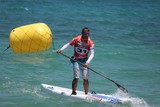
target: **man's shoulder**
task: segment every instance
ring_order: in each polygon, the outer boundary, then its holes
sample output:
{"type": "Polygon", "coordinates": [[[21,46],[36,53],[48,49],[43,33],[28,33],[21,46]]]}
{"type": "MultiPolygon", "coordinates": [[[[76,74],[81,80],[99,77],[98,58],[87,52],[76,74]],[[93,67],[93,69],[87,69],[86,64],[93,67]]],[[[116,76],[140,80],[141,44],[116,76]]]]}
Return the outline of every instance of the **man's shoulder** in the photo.
{"type": "Polygon", "coordinates": [[[70,41],[70,45],[72,45],[76,43],[78,42],[76,41],[80,41],[80,35],[79,35],[75,37],[70,41]]]}
{"type": "Polygon", "coordinates": [[[90,38],[89,37],[89,42],[91,45],[94,44],[93,40],[90,38]]]}
{"type": "Polygon", "coordinates": [[[81,38],[81,35],[78,35],[74,38],[81,38]]]}
{"type": "Polygon", "coordinates": [[[76,40],[80,40],[81,39],[81,35],[78,35],[72,39],[76,40]]]}

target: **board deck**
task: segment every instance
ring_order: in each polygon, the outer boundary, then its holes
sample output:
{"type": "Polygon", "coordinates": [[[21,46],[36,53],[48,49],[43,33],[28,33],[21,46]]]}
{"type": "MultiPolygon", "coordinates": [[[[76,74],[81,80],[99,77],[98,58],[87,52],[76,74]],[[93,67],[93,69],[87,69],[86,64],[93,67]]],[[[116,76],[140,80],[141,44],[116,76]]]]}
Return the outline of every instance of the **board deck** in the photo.
{"type": "Polygon", "coordinates": [[[77,95],[71,95],[72,89],[62,87],[46,84],[41,84],[42,88],[50,92],[55,93],[59,95],[63,95],[71,98],[82,99],[88,101],[95,101],[102,102],[107,103],[105,102],[110,103],[124,103],[128,102],[126,103],[130,102],[130,99],[126,98],[118,98],[114,96],[110,95],[102,94],[88,93],[86,96],[83,91],[76,91],[77,93],[77,95]]]}

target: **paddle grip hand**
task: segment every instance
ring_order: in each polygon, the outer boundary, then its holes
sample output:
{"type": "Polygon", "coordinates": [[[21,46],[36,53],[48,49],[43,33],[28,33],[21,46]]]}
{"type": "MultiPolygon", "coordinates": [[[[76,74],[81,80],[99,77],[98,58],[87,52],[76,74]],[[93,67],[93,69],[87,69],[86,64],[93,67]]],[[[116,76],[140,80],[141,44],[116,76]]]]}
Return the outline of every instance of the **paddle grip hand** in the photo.
{"type": "Polygon", "coordinates": [[[62,52],[61,50],[56,50],[56,54],[57,52],[58,54],[62,52]]]}
{"type": "Polygon", "coordinates": [[[88,68],[88,65],[90,64],[86,63],[83,65],[83,66],[87,68],[88,68]]]}

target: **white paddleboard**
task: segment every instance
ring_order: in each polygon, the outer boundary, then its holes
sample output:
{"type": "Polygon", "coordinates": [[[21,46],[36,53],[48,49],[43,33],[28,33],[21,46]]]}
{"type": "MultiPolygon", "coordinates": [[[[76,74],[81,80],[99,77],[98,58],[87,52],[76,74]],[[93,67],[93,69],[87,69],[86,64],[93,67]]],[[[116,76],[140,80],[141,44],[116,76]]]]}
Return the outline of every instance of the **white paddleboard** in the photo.
{"type": "Polygon", "coordinates": [[[96,101],[106,103],[126,103],[130,102],[130,99],[126,98],[117,98],[111,95],[102,94],[88,93],[86,96],[83,91],[76,91],[77,93],[77,95],[71,95],[72,91],[72,89],[60,87],[59,86],[55,86],[47,84],[41,84],[42,88],[50,92],[55,93],[57,94],[66,96],[71,98],[75,98],[82,99],[88,101],[96,101]]]}

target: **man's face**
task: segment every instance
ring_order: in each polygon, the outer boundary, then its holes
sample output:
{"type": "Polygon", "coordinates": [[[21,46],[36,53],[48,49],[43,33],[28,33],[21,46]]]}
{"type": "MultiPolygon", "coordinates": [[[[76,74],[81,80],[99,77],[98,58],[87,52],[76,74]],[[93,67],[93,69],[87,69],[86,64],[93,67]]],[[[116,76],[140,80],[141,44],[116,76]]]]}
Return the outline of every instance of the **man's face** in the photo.
{"type": "Polygon", "coordinates": [[[82,37],[83,39],[87,39],[89,36],[89,30],[87,29],[85,29],[83,33],[82,31],[82,37]]]}

